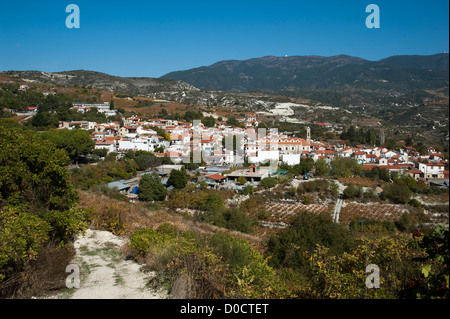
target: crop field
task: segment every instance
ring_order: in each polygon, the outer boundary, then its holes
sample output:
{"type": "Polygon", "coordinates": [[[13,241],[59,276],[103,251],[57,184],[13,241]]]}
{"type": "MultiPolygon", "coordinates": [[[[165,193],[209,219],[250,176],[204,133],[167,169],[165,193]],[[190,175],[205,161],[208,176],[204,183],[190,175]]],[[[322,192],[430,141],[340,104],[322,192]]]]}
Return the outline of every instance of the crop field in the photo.
{"type": "Polygon", "coordinates": [[[323,205],[314,204],[306,205],[296,202],[292,203],[270,203],[266,205],[265,210],[268,215],[267,221],[278,223],[284,223],[288,224],[295,215],[301,211],[305,211],[318,214],[331,214],[331,209],[329,206],[323,205]]]}
{"type": "Polygon", "coordinates": [[[440,194],[423,194],[419,196],[419,199],[423,202],[427,204],[436,204],[440,203],[444,204],[444,203],[448,204],[449,202],[449,194],[446,192],[444,192],[440,194]]]}
{"type": "Polygon", "coordinates": [[[356,219],[361,218],[365,218],[373,220],[384,221],[389,221],[393,222],[398,220],[404,213],[409,212],[407,208],[403,205],[385,204],[371,203],[367,204],[351,202],[352,203],[344,203],[339,217],[339,224],[347,224],[356,219]]]}
{"type": "Polygon", "coordinates": [[[379,180],[373,180],[369,178],[359,177],[352,177],[350,178],[339,178],[339,182],[340,182],[344,185],[354,184],[354,185],[362,187],[375,187],[376,184],[381,184],[382,188],[383,187],[389,183],[379,180]]]}

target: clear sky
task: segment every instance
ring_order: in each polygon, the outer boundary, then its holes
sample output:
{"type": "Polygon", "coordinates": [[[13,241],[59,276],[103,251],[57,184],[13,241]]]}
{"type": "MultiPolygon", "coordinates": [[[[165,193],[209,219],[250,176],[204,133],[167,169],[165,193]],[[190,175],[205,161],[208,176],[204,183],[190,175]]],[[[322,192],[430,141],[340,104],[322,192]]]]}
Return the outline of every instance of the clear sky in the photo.
{"type": "Polygon", "coordinates": [[[449,0],[418,1],[414,0],[276,0],[226,0],[145,1],[61,0],[50,1],[42,0],[7,1],[0,0],[0,70],[36,70],[54,72],[80,69],[104,72],[112,75],[158,77],[172,71],[183,70],[211,64],[221,60],[256,58],[271,55],[277,56],[312,55],[332,56],[342,53],[375,61],[392,55],[409,54],[429,55],[449,51],[449,0]],[[80,29],[70,29],[66,27],[66,6],[73,3],[80,7],[80,29]],[[373,3],[380,7],[380,29],[370,29],[366,27],[366,6],[373,3]]]}

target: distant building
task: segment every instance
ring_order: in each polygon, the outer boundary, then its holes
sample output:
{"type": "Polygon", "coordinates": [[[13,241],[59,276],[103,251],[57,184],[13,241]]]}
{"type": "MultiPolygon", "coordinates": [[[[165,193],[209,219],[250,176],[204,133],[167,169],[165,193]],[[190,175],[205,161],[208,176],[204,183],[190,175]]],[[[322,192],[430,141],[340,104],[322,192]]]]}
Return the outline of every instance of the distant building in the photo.
{"type": "Polygon", "coordinates": [[[240,177],[244,177],[248,180],[246,181],[255,182],[259,182],[264,178],[269,177],[270,173],[270,169],[268,168],[258,168],[255,166],[250,166],[250,168],[246,169],[242,169],[234,171],[228,174],[226,174],[226,177],[231,181],[236,181],[240,177]]]}

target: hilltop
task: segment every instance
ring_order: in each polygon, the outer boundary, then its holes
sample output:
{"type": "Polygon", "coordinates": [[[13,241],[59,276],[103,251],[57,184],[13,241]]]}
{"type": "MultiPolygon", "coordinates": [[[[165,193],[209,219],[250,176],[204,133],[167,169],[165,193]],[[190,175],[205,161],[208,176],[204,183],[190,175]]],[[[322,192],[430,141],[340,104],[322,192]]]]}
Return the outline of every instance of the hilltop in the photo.
{"type": "Polygon", "coordinates": [[[100,72],[81,70],[74,70],[72,71],[55,72],[29,71],[14,71],[0,72],[9,75],[26,82],[35,83],[46,83],[65,86],[77,86],[129,94],[140,95],[146,95],[158,92],[198,91],[198,89],[188,84],[178,80],[171,80],[146,77],[122,77],[110,75],[100,72]]]}

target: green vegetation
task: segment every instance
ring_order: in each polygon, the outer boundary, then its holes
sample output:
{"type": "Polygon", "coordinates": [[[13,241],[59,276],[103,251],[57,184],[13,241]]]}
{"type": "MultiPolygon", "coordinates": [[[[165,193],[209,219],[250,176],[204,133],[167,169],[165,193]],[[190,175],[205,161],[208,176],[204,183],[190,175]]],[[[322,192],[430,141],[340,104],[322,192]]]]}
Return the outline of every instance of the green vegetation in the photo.
{"type": "Polygon", "coordinates": [[[337,157],[332,161],[331,166],[332,166],[331,170],[331,174],[334,178],[359,176],[362,174],[363,170],[363,166],[357,162],[357,160],[353,158],[341,157],[337,157]]]}
{"type": "Polygon", "coordinates": [[[160,201],[164,200],[168,192],[164,185],[161,182],[159,176],[155,173],[147,174],[143,175],[139,183],[139,199],[146,201],[160,201]]]}
{"type": "Polygon", "coordinates": [[[267,298],[279,296],[289,296],[280,280],[275,276],[275,272],[268,264],[263,255],[249,245],[247,241],[223,234],[209,235],[202,235],[189,231],[181,231],[165,223],[154,229],[147,228],[139,230],[132,234],[130,246],[136,254],[136,258],[143,258],[150,269],[158,273],[157,277],[153,280],[153,284],[158,286],[167,285],[169,289],[178,293],[177,285],[182,281],[184,295],[189,290],[188,298],[267,298]]]}
{"type": "Polygon", "coordinates": [[[243,212],[236,208],[231,208],[227,209],[211,211],[207,211],[199,216],[199,220],[205,222],[210,223],[216,226],[225,228],[245,233],[253,233],[254,229],[253,227],[254,221],[250,218],[243,212]]]}
{"type": "Polygon", "coordinates": [[[358,145],[380,146],[380,141],[379,137],[377,133],[374,129],[366,129],[362,127],[357,130],[354,126],[350,126],[347,131],[346,129],[341,133],[340,138],[349,142],[350,145],[354,146],[358,145]]]}
{"type": "Polygon", "coordinates": [[[345,189],[343,193],[344,197],[344,199],[352,199],[359,198],[362,196],[363,192],[362,187],[357,186],[351,183],[345,189]]]}
{"type": "Polygon", "coordinates": [[[117,160],[114,154],[110,154],[106,156],[105,160],[100,162],[96,165],[85,165],[81,167],[72,169],[71,172],[71,179],[74,186],[83,190],[87,190],[95,186],[112,182],[119,179],[128,179],[136,175],[137,169],[137,164],[132,160],[128,158],[117,160]]]}
{"type": "Polygon", "coordinates": [[[78,160],[81,156],[85,156],[92,153],[95,145],[95,143],[90,137],[89,132],[79,129],[70,130],[66,129],[60,130],[50,130],[43,133],[39,133],[42,138],[50,141],[55,144],[58,149],[64,149],[70,157],[73,162],[78,162],[78,160]]]}
{"type": "Polygon", "coordinates": [[[304,256],[304,251],[313,251],[317,245],[322,245],[329,248],[333,254],[341,254],[351,249],[353,244],[353,240],[350,232],[340,225],[333,222],[329,216],[317,215],[305,212],[299,212],[289,226],[289,227],[279,232],[277,236],[273,236],[269,239],[268,248],[268,253],[272,256],[271,261],[272,265],[276,267],[286,267],[296,269],[301,269],[307,265],[307,261],[304,256]]]}
{"type": "Polygon", "coordinates": [[[395,203],[401,204],[405,204],[408,203],[411,197],[412,193],[408,186],[403,183],[397,182],[392,183],[394,184],[390,184],[384,188],[383,192],[385,197],[389,199],[395,203]]]}
{"type": "MultiPolygon", "coordinates": [[[[0,150],[0,223],[2,230],[0,236],[0,296],[8,296],[16,294],[26,294],[27,289],[36,289],[26,281],[26,273],[37,267],[41,252],[51,246],[58,247],[63,247],[69,243],[75,235],[85,230],[90,216],[87,211],[77,208],[78,197],[69,180],[70,175],[65,166],[69,159],[67,153],[63,150],[58,149],[51,143],[29,132],[15,129],[6,129],[0,126],[0,142],[2,146],[0,150]]],[[[52,254],[58,256],[61,251],[55,250],[52,254]]]]}
{"type": "Polygon", "coordinates": [[[266,177],[261,180],[260,185],[261,186],[265,188],[271,188],[277,185],[278,184],[278,180],[272,177],[266,177]]]}
{"type": "Polygon", "coordinates": [[[184,167],[182,167],[180,171],[175,169],[171,171],[168,181],[168,184],[173,186],[173,187],[177,189],[181,189],[184,188],[189,180],[189,174],[188,176],[184,167]]]}

